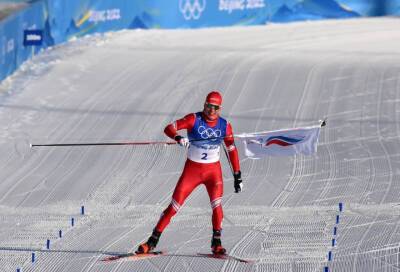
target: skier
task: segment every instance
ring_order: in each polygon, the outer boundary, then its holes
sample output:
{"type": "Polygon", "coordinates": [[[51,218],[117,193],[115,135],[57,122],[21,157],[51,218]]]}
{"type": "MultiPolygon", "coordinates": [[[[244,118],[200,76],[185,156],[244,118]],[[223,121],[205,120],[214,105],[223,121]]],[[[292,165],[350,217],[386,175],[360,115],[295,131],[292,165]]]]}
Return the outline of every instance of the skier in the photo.
{"type": "Polygon", "coordinates": [[[168,207],[164,210],[148,241],[138,246],[136,253],[147,253],[152,251],[156,246],[162,233],[169,223],[172,217],[179,211],[185,200],[198,185],[205,184],[210,199],[212,210],[212,218],[213,232],[211,244],[211,249],[214,254],[225,254],[226,250],[221,243],[221,237],[223,214],[222,206],[221,206],[223,191],[223,182],[220,161],[220,146],[223,140],[227,148],[230,160],[234,173],[234,188],[236,193],[242,192],[242,181],[238,153],[235,146],[231,124],[224,119],[220,117],[222,98],[221,94],[217,91],[212,91],[207,95],[203,111],[186,115],[185,117],[167,125],[164,131],[167,136],[173,139],[180,145],[188,149],[187,154],[187,159],[182,173],[179,179],[172,196],[172,200],[168,207]],[[188,137],[183,137],[176,132],[186,128],[188,137]]]}

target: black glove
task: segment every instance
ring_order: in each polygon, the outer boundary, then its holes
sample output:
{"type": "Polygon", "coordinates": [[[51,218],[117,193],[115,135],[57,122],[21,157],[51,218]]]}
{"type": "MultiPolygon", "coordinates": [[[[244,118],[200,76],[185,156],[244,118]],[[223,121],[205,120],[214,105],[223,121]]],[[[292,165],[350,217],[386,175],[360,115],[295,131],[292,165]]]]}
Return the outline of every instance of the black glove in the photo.
{"type": "Polygon", "coordinates": [[[179,143],[179,142],[183,137],[179,135],[176,135],[174,138],[175,141],[179,143]]]}
{"type": "Polygon", "coordinates": [[[243,187],[241,175],[241,171],[237,172],[236,172],[233,174],[234,178],[234,183],[235,193],[237,193],[241,192],[243,187]]]}
{"type": "Polygon", "coordinates": [[[184,147],[187,148],[190,146],[190,142],[189,142],[188,138],[180,136],[181,135],[176,135],[178,136],[175,136],[174,140],[175,138],[175,140],[179,145],[184,147]]]}

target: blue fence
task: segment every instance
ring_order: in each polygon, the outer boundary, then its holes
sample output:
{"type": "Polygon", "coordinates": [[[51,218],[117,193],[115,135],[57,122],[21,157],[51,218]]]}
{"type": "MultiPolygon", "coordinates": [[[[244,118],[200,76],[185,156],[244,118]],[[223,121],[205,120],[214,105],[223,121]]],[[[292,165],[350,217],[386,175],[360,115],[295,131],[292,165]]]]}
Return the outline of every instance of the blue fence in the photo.
{"type": "Polygon", "coordinates": [[[271,22],[289,22],[303,20],[313,20],[335,18],[348,18],[364,16],[372,16],[389,14],[394,15],[400,15],[400,0],[265,0],[114,0],[38,0],[25,9],[9,17],[0,23],[0,53],[1,57],[0,80],[5,78],[18,68],[20,64],[26,60],[34,53],[40,49],[67,41],[71,38],[99,32],[104,32],[123,29],[146,28],[193,28],[219,26],[250,25],[265,24],[271,22]],[[40,45],[32,46],[23,46],[25,30],[40,30],[43,36],[40,45]]]}
{"type": "Polygon", "coordinates": [[[42,46],[32,48],[23,46],[24,36],[23,30],[45,29],[45,14],[46,10],[43,2],[38,2],[33,4],[28,8],[9,17],[0,23],[0,33],[1,41],[0,39],[1,59],[0,80],[1,80],[8,76],[26,60],[33,53],[32,49],[37,51],[46,46],[44,42],[42,46]]]}

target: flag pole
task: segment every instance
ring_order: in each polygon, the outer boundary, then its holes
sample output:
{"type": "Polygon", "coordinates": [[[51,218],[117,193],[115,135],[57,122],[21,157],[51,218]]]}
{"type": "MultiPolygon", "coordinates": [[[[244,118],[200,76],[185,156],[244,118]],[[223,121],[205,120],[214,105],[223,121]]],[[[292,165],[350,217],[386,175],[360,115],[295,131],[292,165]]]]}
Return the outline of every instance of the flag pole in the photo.
{"type": "Polygon", "coordinates": [[[149,141],[145,142],[109,142],[89,143],[64,143],[44,144],[31,144],[31,147],[56,147],[77,146],[114,146],[129,145],[133,146],[138,145],[157,145],[161,144],[166,145],[172,145],[176,144],[176,142],[168,141],[149,141]]]}
{"type": "MultiPolygon", "coordinates": [[[[138,141],[136,142],[109,142],[87,143],[63,143],[41,144],[30,144],[31,147],[57,147],[76,146],[114,146],[129,145],[133,146],[138,145],[174,145],[178,143],[175,141],[138,141]]],[[[221,139],[221,137],[212,137],[214,138],[200,139],[195,139],[188,141],[191,142],[195,142],[207,140],[212,140],[221,139]]]]}
{"type": "Polygon", "coordinates": [[[230,160],[229,157],[229,155],[226,149],[225,144],[222,144],[224,151],[225,154],[227,158],[228,163],[230,167],[232,174],[233,175],[234,175],[234,171],[230,160]]]}

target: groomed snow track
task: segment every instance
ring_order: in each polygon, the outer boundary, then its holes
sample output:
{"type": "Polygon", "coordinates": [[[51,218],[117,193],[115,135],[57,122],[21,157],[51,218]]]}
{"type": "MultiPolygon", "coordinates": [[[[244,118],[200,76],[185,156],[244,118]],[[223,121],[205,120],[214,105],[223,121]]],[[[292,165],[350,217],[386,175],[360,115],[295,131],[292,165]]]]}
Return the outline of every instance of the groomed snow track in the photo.
{"type": "Polygon", "coordinates": [[[0,271],[97,271],[294,271],[298,272],[323,271],[326,265],[330,271],[400,271],[400,43],[399,18],[377,18],[372,19],[337,20],[253,27],[188,30],[125,31],[80,39],[45,51],[27,63],[14,75],[1,84],[0,124],[3,129],[0,138],[0,271]],[[254,260],[254,265],[189,256],[198,252],[209,252],[211,229],[211,208],[204,187],[195,191],[164,233],[158,247],[171,255],[146,260],[105,263],[100,261],[104,254],[130,251],[147,238],[162,211],[168,204],[185,159],[185,151],[177,146],[47,147],[30,148],[28,144],[149,140],[166,140],[162,130],[166,124],[190,112],[201,110],[205,95],[212,89],[219,89],[224,95],[223,116],[230,120],[236,133],[271,130],[318,124],[319,119],[328,117],[328,124],[322,131],[317,155],[248,160],[240,150],[245,191],[234,195],[230,170],[224,158],[225,195],[223,201],[225,215],[223,242],[231,255],[254,260]],[[338,202],[344,203],[344,212],[338,210],[338,202]],[[81,205],[85,206],[86,215],[80,215],[81,205]],[[46,249],[46,239],[50,239],[50,249],[46,249]],[[328,260],[330,250],[333,258],[328,260]]]}

